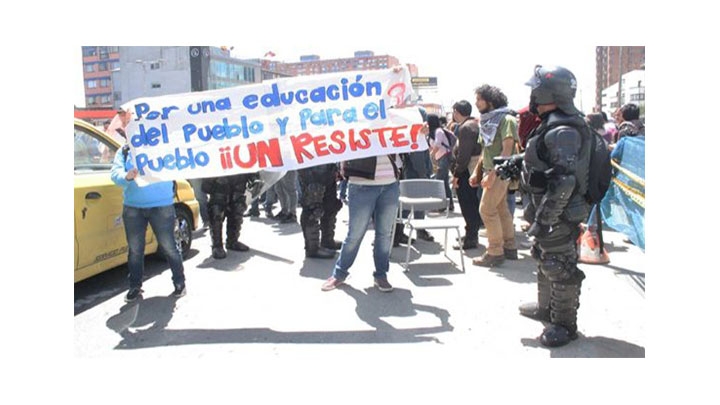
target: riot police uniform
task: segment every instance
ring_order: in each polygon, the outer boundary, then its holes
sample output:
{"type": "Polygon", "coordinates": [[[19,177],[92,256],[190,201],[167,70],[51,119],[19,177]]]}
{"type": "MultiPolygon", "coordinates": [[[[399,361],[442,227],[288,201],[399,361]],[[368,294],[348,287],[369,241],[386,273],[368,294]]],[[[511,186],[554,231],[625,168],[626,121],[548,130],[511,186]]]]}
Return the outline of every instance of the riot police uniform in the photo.
{"type": "Polygon", "coordinates": [[[210,222],[210,233],[212,245],[212,256],[217,259],[226,258],[226,253],[223,248],[222,233],[223,222],[227,219],[225,248],[238,251],[248,251],[249,247],[238,241],[243,220],[243,215],[247,207],[246,190],[249,182],[254,181],[257,177],[257,173],[247,173],[220,177],[204,178],[202,184],[202,191],[208,194],[209,198],[207,205],[210,222]]]}
{"type": "Polygon", "coordinates": [[[333,163],[299,169],[298,174],[302,197],[300,202],[302,207],[300,222],[304,236],[306,256],[317,258],[333,258],[336,250],[340,249],[342,243],[334,239],[337,214],[344,204],[337,198],[337,184],[338,168],[337,164],[333,163]]]}
{"type": "Polygon", "coordinates": [[[530,109],[537,114],[537,105],[554,103],[559,108],[541,113],[542,123],[530,136],[524,156],[522,184],[529,197],[529,203],[524,212],[525,219],[532,224],[527,234],[534,237],[532,255],[538,262],[538,302],[525,304],[520,307],[521,314],[535,319],[551,322],[540,337],[541,344],[552,347],[561,346],[577,338],[577,312],[582,281],[586,276],[577,266],[578,258],[576,244],[580,233],[579,224],[588,217],[590,206],[585,197],[588,183],[591,136],[585,120],[573,104],[576,86],[574,75],[565,68],[537,66],[534,77],[527,83],[532,87],[530,109]]]}

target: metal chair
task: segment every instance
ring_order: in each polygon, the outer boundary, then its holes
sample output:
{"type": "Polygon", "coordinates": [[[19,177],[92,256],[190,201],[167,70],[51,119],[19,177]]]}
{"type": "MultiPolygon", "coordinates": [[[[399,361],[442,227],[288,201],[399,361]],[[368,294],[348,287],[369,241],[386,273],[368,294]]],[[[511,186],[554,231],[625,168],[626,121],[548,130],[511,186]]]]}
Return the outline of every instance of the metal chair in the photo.
{"type": "MultiPolygon", "coordinates": [[[[455,229],[459,240],[461,236],[460,226],[462,226],[458,220],[449,218],[449,200],[445,194],[444,181],[432,179],[407,179],[400,181],[400,201],[397,221],[409,228],[409,239],[412,240],[414,230],[445,229],[444,252],[445,257],[455,265],[457,264],[448,256],[448,229],[455,229]],[[415,211],[429,211],[445,209],[445,216],[420,219],[413,218],[415,211]],[[407,218],[401,218],[403,209],[411,211],[407,218]]],[[[407,243],[407,248],[405,262],[403,266],[405,271],[409,271],[409,263],[411,243],[407,243]]],[[[460,257],[462,271],[465,272],[464,253],[461,242],[460,257]]]]}

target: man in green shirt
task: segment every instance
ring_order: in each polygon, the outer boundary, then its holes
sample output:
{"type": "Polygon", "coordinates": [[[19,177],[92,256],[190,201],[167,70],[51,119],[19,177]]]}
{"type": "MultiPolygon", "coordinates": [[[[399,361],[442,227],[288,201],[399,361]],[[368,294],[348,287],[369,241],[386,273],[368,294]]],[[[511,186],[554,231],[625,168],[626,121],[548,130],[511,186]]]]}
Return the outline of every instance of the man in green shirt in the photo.
{"type": "Polygon", "coordinates": [[[481,266],[491,267],[501,264],[506,259],[517,260],[517,252],[513,221],[507,203],[507,191],[509,182],[497,178],[494,168],[493,159],[498,156],[508,157],[514,153],[517,136],[517,122],[507,105],[507,98],[501,90],[496,87],[485,84],[475,90],[476,96],[476,105],[481,114],[480,133],[478,140],[482,145],[482,158],[475,168],[473,175],[469,179],[471,186],[475,187],[479,185],[483,188],[483,192],[479,210],[486,229],[488,240],[488,247],[486,253],[481,257],[473,260],[473,264],[481,266]]]}

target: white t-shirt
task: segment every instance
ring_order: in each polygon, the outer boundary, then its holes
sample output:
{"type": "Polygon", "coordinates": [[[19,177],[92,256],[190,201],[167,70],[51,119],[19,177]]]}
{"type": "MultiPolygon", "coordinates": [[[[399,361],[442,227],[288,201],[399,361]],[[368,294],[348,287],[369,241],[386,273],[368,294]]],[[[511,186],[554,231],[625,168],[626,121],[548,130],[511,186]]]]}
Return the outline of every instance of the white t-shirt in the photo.
{"type": "Polygon", "coordinates": [[[375,175],[374,180],[355,176],[350,176],[348,181],[350,184],[367,185],[385,185],[394,183],[396,181],[394,169],[392,163],[387,155],[377,156],[376,162],[375,175]]]}

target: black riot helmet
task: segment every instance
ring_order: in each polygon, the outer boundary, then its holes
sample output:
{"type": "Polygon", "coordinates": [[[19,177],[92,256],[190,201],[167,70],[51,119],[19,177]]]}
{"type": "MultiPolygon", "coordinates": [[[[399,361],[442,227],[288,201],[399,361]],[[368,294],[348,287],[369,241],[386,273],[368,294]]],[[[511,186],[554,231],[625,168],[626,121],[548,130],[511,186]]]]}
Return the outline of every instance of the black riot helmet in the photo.
{"type": "Polygon", "coordinates": [[[564,112],[569,115],[582,114],[575,107],[573,103],[576,94],[577,86],[577,81],[573,73],[565,68],[557,66],[546,66],[536,65],[534,74],[526,84],[531,87],[530,105],[530,109],[533,113],[538,114],[537,109],[538,105],[554,103],[564,112]]]}

